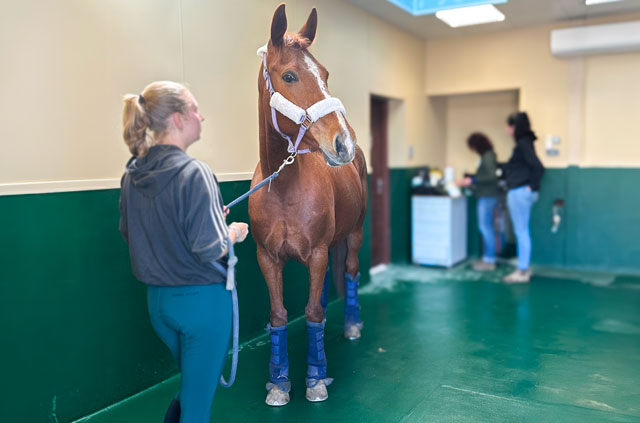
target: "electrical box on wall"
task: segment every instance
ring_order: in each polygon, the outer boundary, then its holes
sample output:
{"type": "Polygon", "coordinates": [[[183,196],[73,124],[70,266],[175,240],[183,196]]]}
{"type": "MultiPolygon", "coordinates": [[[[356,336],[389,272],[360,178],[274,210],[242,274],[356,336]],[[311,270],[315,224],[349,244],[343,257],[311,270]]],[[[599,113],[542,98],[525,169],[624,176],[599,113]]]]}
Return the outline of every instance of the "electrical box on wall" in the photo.
{"type": "Polygon", "coordinates": [[[545,141],[545,147],[546,155],[549,156],[558,156],[559,154],[559,150],[557,147],[561,142],[561,138],[558,136],[551,135],[547,135],[545,141]]]}

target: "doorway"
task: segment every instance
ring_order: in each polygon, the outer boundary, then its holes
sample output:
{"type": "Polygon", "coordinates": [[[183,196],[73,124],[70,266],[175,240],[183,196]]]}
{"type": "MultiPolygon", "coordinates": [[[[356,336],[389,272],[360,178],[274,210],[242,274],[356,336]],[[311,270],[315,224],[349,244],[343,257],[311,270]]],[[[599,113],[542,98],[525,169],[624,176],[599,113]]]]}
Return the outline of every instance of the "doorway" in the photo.
{"type": "Polygon", "coordinates": [[[389,100],[376,96],[372,96],[370,103],[371,156],[372,175],[370,189],[371,223],[371,267],[390,263],[390,222],[389,197],[388,138],[389,100]]]}

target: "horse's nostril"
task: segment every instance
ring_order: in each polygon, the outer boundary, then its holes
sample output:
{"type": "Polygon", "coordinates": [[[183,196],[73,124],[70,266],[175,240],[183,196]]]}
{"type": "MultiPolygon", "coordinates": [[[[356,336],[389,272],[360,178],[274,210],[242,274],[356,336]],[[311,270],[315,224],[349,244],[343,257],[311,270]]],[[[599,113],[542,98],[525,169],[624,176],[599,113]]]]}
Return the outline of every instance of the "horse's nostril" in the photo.
{"type": "Polygon", "coordinates": [[[342,156],[347,153],[347,148],[344,142],[344,136],[340,135],[335,138],[335,148],[338,155],[338,156],[342,156]]]}

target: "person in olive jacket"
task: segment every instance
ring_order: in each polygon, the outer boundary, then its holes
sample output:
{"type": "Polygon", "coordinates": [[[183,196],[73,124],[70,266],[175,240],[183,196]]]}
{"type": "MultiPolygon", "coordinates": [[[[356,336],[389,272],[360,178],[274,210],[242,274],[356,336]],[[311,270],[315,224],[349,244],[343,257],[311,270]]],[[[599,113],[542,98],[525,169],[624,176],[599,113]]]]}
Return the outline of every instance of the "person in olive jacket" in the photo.
{"type": "Polygon", "coordinates": [[[477,198],[477,218],[483,242],[483,258],[473,263],[473,270],[480,271],[496,270],[496,236],[493,223],[494,219],[494,212],[498,201],[499,191],[497,173],[497,160],[491,141],[484,133],[472,133],[467,140],[468,147],[480,156],[480,161],[476,172],[474,176],[464,178],[458,185],[471,187],[474,194],[477,198]]]}
{"type": "Polygon", "coordinates": [[[530,260],[532,247],[529,226],[532,207],[537,200],[542,177],[545,170],[535,151],[534,143],[537,138],[531,127],[528,115],[523,112],[518,112],[509,116],[507,120],[509,134],[513,137],[515,144],[512,155],[506,166],[506,180],[508,189],[507,200],[508,207],[517,241],[518,260],[517,269],[502,280],[507,283],[528,283],[531,277],[530,260]]]}

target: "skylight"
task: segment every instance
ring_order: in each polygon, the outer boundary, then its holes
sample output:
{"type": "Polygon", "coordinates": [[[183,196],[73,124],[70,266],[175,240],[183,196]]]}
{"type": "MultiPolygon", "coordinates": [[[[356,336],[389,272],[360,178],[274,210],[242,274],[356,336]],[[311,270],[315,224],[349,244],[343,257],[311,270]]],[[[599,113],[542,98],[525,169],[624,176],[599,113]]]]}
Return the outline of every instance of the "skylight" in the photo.
{"type": "MultiPolygon", "coordinates": [[[[419,16],[437,13],[438,11],[476,6],[507,3],[507,0],[386,0],[389,2],[411,14],[414,16],[419,16]]],[[[599,1],[597,0],[586,0],[589,1],[599,1]]],[[[606,1],[613,1],[611,0],[603,0],[606,1]]]]}

